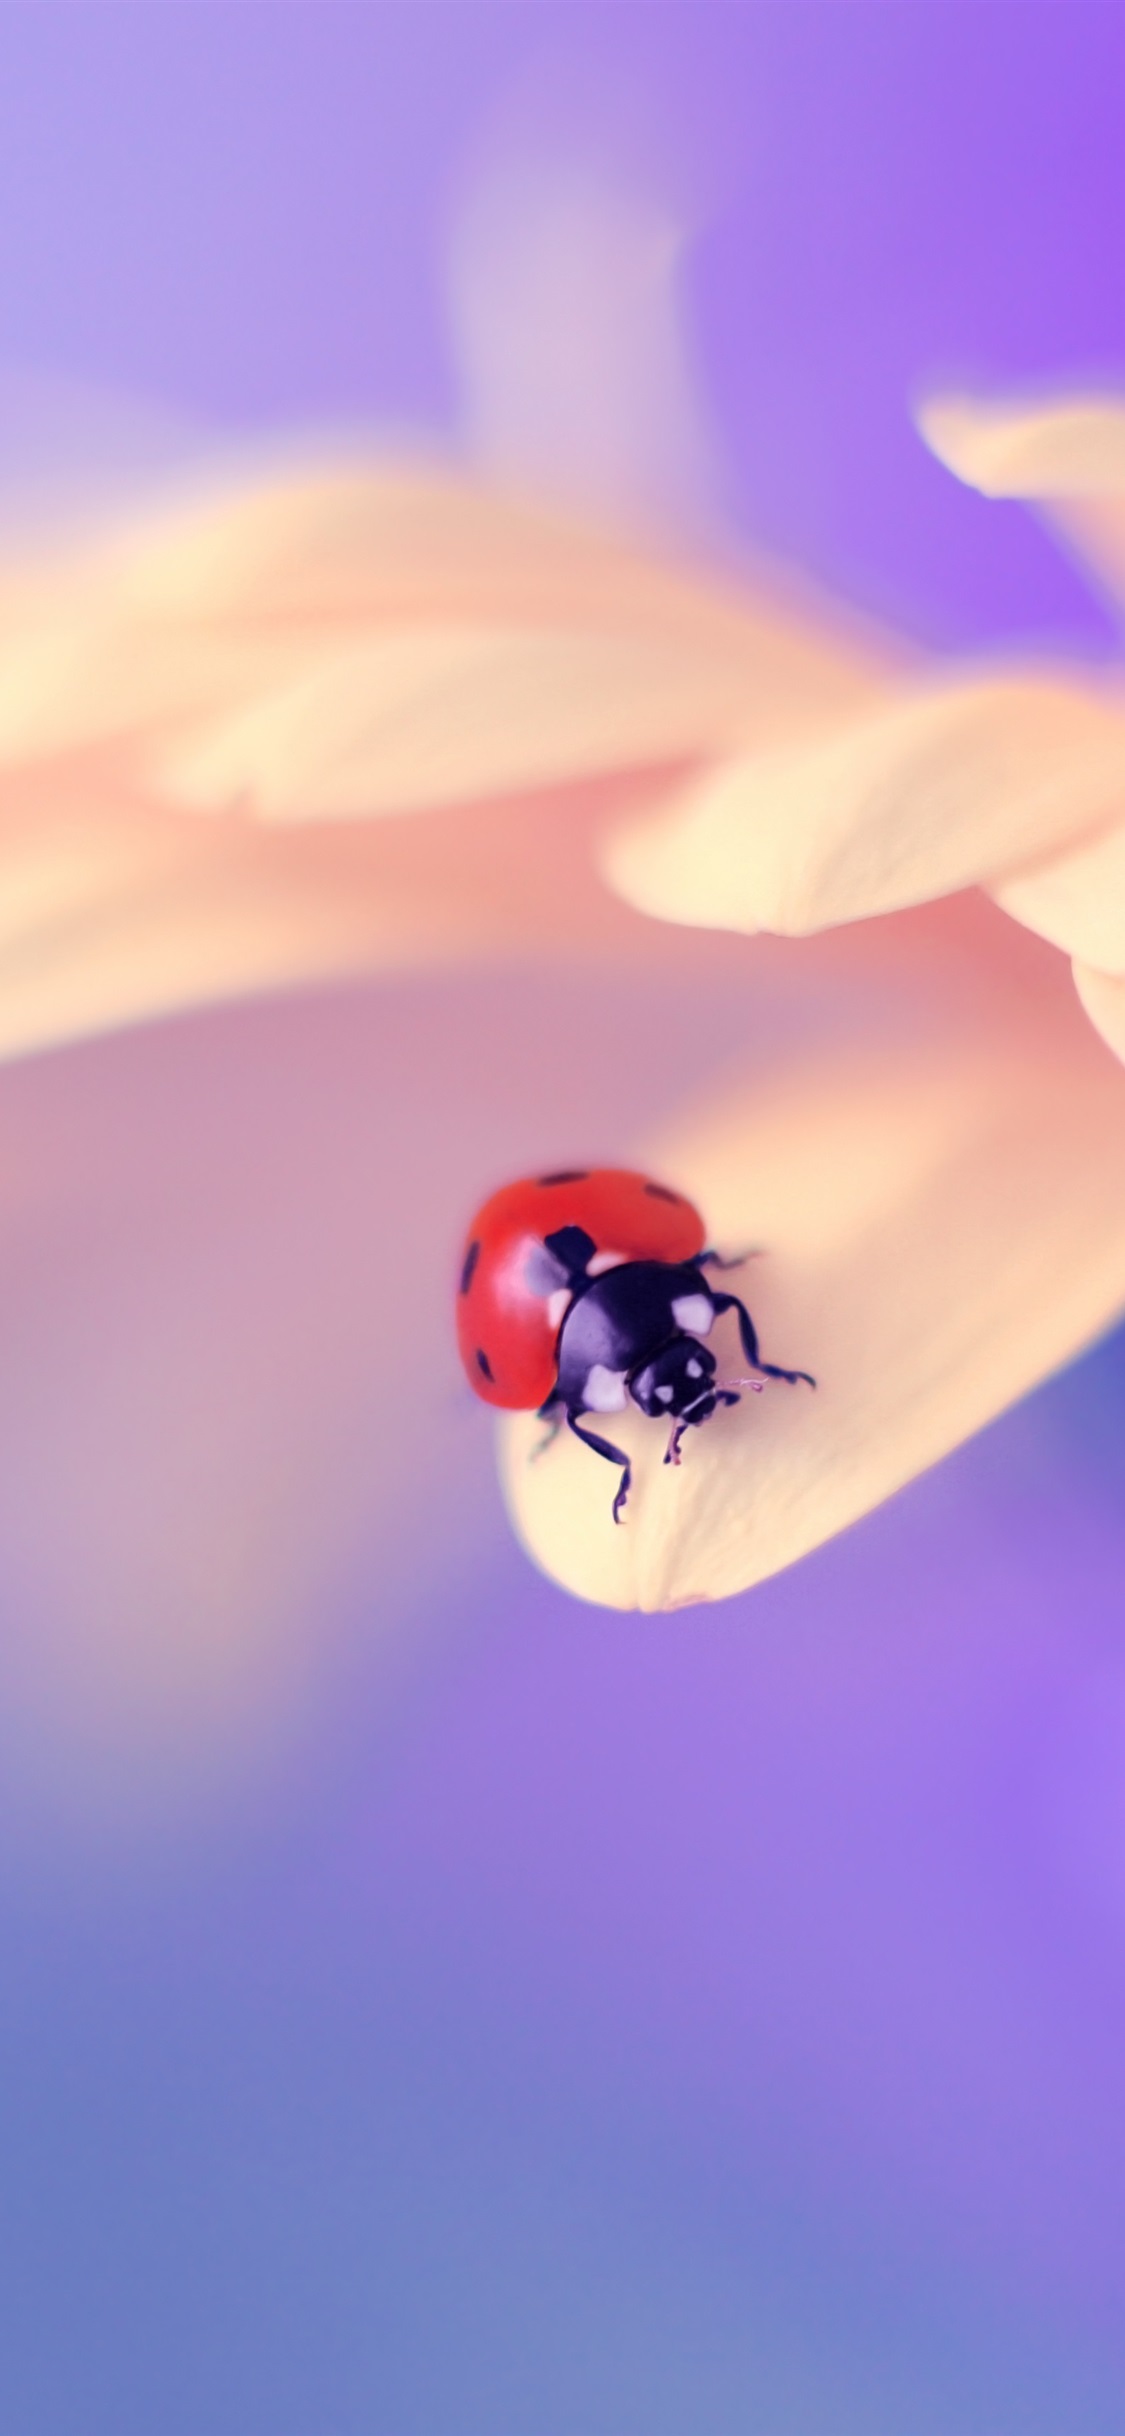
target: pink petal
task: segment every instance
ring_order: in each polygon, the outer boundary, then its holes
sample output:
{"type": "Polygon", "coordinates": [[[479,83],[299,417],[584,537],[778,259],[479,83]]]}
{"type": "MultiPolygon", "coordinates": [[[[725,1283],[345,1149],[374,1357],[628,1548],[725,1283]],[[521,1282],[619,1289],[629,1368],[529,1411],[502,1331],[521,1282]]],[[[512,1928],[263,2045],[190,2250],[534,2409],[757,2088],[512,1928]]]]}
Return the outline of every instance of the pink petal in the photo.
{"type": "Polygon", "coordinates": [[[378,1648],[471,1571],[505,1523],[491,1467],[491,1418],[462,1382],[450,1323],[458,1243],[467,1214],[493,1185],[562,1157],[613,1157],[623,1117],[657,1123],[707,1064],[716,1043],[746,1036],[745,948],[715,957],[660,933],[664,964],[622,979],[618,966],[397,978],[360,991],[210,1015],[25,1062],[0,1072],[0,1297],[5,1353],[0,1380],[0,1758],[9,1800],[15,1779],[48,1781],[55,1806],[214,1798],[215,1783],[264,1756],[307,1715],[324,1673],[353,1664],[349,1641],[378,1648]]]}
{"type": "Polygon", "coordinates": [[[269,826],[245,819],[205,820],[155,804],[106,763],[66,763],[0,794],[0,1057],[109,1030],[154,1016],[364,972],[398,972],[499,959],[519,966],[567,957],[590,969],[604,963],[700,975],[715,967],[715,942],[686,932],[682,946],[609,894],[596,875],[593,842],[607,818],[661,799],[678,773],[658,770],[588,787],[460,807],[414,820],[269,826]]]}
{"type": "Polygon", "coordinates": [[[1079,997],[1094,1026],[1117,1057],[1125,1063],[1125,977],[1096,971],[1079,962],[1074,967],[1074,978],[1079,997]]]}

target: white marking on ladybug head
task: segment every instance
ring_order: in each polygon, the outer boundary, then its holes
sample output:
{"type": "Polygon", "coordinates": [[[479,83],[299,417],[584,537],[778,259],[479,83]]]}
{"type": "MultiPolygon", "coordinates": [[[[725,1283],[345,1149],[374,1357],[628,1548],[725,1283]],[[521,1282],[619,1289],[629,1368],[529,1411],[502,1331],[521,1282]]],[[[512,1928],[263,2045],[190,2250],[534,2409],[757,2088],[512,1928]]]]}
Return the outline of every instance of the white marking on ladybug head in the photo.
{"type": "Polygon", "coordinates": [[[702,1366],[698,1361],[691,1359],[685,1364],[686,1375],[693,1378],[697,1378],[703,1376],[702,1366]]]}
{"type": "Polygon", "coordinates": [[[598,1252],[587,1262],[586,1275],[591,1278],[597,1277],[618,1266],[625,1264],[626,1257],[623,1253],[608,1250],[598,1252]]]}
{"type": "Polygon", "coordinates": [[[706,1336],[714,1323],[715,1311],[710,1299],[706,1294],[698,1293],[679,1297],[672,1303],[672,1316],[675,1324],[682,1332],[696,1336],[706,1336]]]}
{"type": "Polygon", "coordinates": [[[624,1371],[615,1372],[600,1364],[594,1364],[588,1373],[583,1387],[583,1408],[588,1411],[605,1413],[625,1410],[627,1401],[624,1371]]]}
{"type": "Polygon", "coordinates": [[[665,1404],[669,1404],[673,1401],[674,1390],[671,1385],[665,1384],[656,1388],[655,1393],[656,1400],[665,1404]]]}
{"type": "Polygon", "coordinates": [[[537,1297],[547,1298],[561,1287],[569,1288],[569,1272],[563,1263],[539,1239],[533,1238],[526,1245],[523,1261],[523,1279],[528,1291],[537,1297]]]}
{"type": "Polygon", "coordinates": [[[556,1289],[547,1299],[546,1308],[548,1323],[552,1330],[558,1330],[572,1298],[571,1288],[567,1285],[556,1289]]]}

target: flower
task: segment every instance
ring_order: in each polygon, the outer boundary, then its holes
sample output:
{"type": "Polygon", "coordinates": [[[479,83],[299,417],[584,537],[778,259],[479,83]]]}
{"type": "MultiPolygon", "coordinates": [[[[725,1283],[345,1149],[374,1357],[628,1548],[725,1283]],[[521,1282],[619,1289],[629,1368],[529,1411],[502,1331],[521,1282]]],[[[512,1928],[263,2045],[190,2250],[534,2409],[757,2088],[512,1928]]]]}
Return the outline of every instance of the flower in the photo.
{"type": "MultiPolygon", "coordinates": [[[[469,464],[340,442],[209,459],[38,539],[23,525],[0,563],[0,1046],[6,1360],[0,1380],[0,1588],[21,1629],[4,1644],[9,1717],[68,1702],[75,1740],[143,1731],[159,1770],[170,1741],[284,1711],[352,1577],[377,1578],[381,1606],[425,1602],[488,1530],[483,1415],[459,1404],[448,1314],[451,1260],[467,1211],[504,1177],[578,1159],[637,1160],[689,1190],[725,1251],[757,1254],[743,1281],[768,1357],[818,1373],[817,1396],[774,1386],[691,1435],[678,1473],[662,1468],[660,1433],[626,1419],[638,1473],[625,1528],[613,1529],[603,1465],[565,1438],[533,1466],[531,1421],[503,1425],[503,1479],[520,1534],[547,1571],[584,1597],[651,1608],[726,1595],[778,1569],[870,1507],[1091,1340],[1125,1301],[1125,1078],[1076,1002],[1052,924],[1093,836],[1108,850],[1125,722],[1116,688],[1061,669],[942,671],[771,567],[732,560],[717,528],[710,433],[677,306],[683,216],[594,155],[562,162],[525,137],[488,155],[450,256],[450,293],[476,453],[469,464]],[[691,547],[636,536],[671,500],[691,547]]],[[[1032,423],[944,405],[928,421],[950,461],[998,480],[1036,454],[1032,423]]],[[[1069,532],[1113,538],[1102,496],[1079,515],[1074,465],[1116,479],[1112,413],[1044,422],[1066,437],[1069,532]]],[[[1115,981],[1080,974],[1081,993],[1109,1036],[1115,981]]],[[[1082,901],[1107,923],[1101,882],[1082,901]]]]}
{"type": "MultiPolygon", "coordinates": [[[[744,1280],[767,1355],[818,1373],[816,1398],[776,1386],[691,1437],[676,1474],[640,1417],[622,1426],[639,1470],[625,1528],[613,1529],[602,1467],[566,1439],[532,1466],[530,1420],[505,1426],[504,1477],[518,1529],[545,1568],[584,1597],[655,1608],[726,1595],[777,1569],[868,1509],[1087,1343],[1125,1303],[1125,1076],[1081,1015],[1044,906],[1110,831],[1125,720],[1111,686],[1031,668],[940,676],[765,572],[721,580],[493,486],[423,463],[370,463],[359,454],[223,477],[65,555],[9,567],[2,589],[8,633],[0,716],[8,964],[0,1031],[8,1056],[238,996],[381,972],[385,977],[368,1140],[351,1182],[368,1224],[309,1294],[268,1419],[259,1402],[271,1300],[239,1317],[189,1402],[194,1456],[154,1528],[165,1549],[193,1532],[216,1438],[233,1485],[221,1503],[224,1554],[190,1575],[191,1647],[253,1635],[287,1568],[309,1594],[283,1518],[311,1501],[321,1565],[380,1497],[385,1530],[416,1534],[430,1466],[464,1470],[437,1413],[448,1393],[443,1270],[472,1197],[505,1173],[492,1111],[508,1102],[507,1162],[635,1156],[692,1192],[725,1250],[761,1252],[744,1280]],[[255,1382],[230,1444],[226,1368],[255,1382]]],[[[293,1216],[318,1202],[307,1140],[292,1145],[288,1210],[279,1207],[277,1161],[240,1163],[266,1270],[279,1232],[293,1293],[293,1216]]],[[[117,1112],[117,1189],[142,1200],[146,1153],[117,1112]]],[[[51,1372],[65,1401],[73,1353],[58,1343],[51,1372]]],[[[101,1475],[136,1481],[118,1446],[101,1475]]]]}
{"type": "Polygon", "coordinates": [[[7,634],[0,694],[0,837],[5,955],[0,1014],[6,1356],[0,1388],[0,1582],[16,1628],[4,1640],[6,1711],[26,1762],[36,1714],[77,1777],[76,1751],[139,1738],[158,1779],[184,1738],[209,1746],[286,1716],[353,1573],[374,1577],[387,1615],[461,1572],[497,1504],[483,1485],[484,1417],[459,1405],[448,1325],[449,1262],[466,1209],[502,1175],[558,1155],[560,1137],[612,1154],[638,1124],[664,1114],[754,1020],[747,946],[649,923],[603,886],[590,841],[608,819],[655,802],[706,753],[871,692],[874,654],[754,595],[700,581],[563,516],[437,467],[334,452],[242,472],[219,469],[76,542],[12,555],[0,583],[7,634]]]}

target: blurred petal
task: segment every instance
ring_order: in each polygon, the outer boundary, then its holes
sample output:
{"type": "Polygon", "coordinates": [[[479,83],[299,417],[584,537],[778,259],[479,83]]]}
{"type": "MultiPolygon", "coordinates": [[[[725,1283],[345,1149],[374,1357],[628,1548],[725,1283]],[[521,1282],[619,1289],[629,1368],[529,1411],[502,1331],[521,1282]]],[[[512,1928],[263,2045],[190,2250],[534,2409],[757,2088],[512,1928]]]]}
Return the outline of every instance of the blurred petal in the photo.
{"type": "Polygon", "coordinates": [[[67,556],[52,543],[0,567],[0,1054],[186,1007],[333,975],[508,947],[520,955],[569,940],[589,949],[628,936],[643,954],[642,925],[615,908],[589,866],[591,828],[611,810],[651,808],[701,752],[749,737],[799,734],[807,719],[833,722],[884,682],[871,639],[785,595],[772,578],[725,588],[568,521],[435,471],[346,460],[215,481],[67,556]],[[424,823],[375,820],[376,814],[427,812],[424,823]]]}
{"type": "Polygon", "coordinates": [[[605,891],[594,870],[591,836],[611,812],[657,799],[669,780],[660,773],[606,785],[428,815],[416,821],[272,828],[235,816],[205,821],[169,809],[78,761],[0,793],[0,1058],[176,1011],[366,971],[396,971],[500,956],[520,963],[577,951],[586,961],[667,962],[667,939],[605,891]]]}
{"type": "Polygon", "coordinates": [[[939,396],[927,402],[918,416],[921,431],[936,455],[962,480],[992,497],[1021,499],[1041,504],[1049,521],[1089,569],[1098,572],[1119,607],[1125,597],[1125,398],[1107,392],[1063,392],[1026,398],[979,400],[963,396],[939,396]]]}
{"type": "Polygon", "coordinates": [[[443,1373],[443,1209],[433,1190],[445,1140],[455,1174],[466,1118],[459,1119],[440,991],[426,1004],[401,989],[365,1003],[280,1006],[146,1032],[7,1070],[0,1079],[3,1377],[0,1386],[1,1775],[48,1779],[80,1801],[90,1772],[108,1794],[116,1753],[130,1752],[129,1798],[161,1793],[162,1774],[199,1770],[203,1783],[286,1723],[346,1624],[341,1609],[359,1550],[372,1549],[369,1630],[394,1620],[408,1581],[427,1577],[413,1480],[423,1455],[450,1468],[450,1524],[467,1550],[474,1530],[457,1469],[465,1444],[455,1401],[429,1388],[443,1373]],[[386,1294],[401,1237],[400,1192],[409,1198],[417,1297],[386,1294]]]}
{"type": "Polygon", "coordinates": [[[231,625],[238,645],[226,672],[226,700],[145,753],[149,776],[176,801],[297,818],[406,811],[634,767],[756,736],[799,733],[808,716],[834,716],[877,686],[877,652],[840,622],[789,603],[775,581],[739,587],[701,579],[675,561],[640,555],[577,523],[449,480],[370,475],[345,486],[298,499],[273,498],[263,527],[242,498],[214,519],[207,549],[194,526],[150,547],[140,604],[173,596],[179,644],[213,662],[231,625]],[[278,536],[295,520],[295,563],[278,566],[278,536]],[[251,660],[269,641],[274,680],[256,682],[251,660]]]}
{"type": "MultiPolygon", "coordinates": [[[[504,1475],[515,1524],[536,1561],[576,1594],[609,1604],[653,1609],[731,1595],[785,1566],[887,1497],[1089,1342],[1125,1305],[1125,1079],[1081,1017],[1063,963],[978,900],[963,901],[794,948],[818,1027],[802,1054],[781,1059],[644,1144],[644,1156],[697,1199],[721,1248],[765,1247],[737,1281],[754,1314],[766,1358],[816,1373],[818,1393],[774,1382],[688,1439],[679,1472],[662,1466],[663,1435],[637,1414],[621,1422],[621,1441],[637,1456],[638,1481],[622,1528],[611,1522],[609,1467],[564,1437],[539,1462],[528,1461],[538,1426],[520,1417],[505,1429],[504,1475]]],[[[730,1373],[743,1370],[735,1334],[723,1344],[730,1373]]]]}
{"type": "Polygon", "coordinates": [[[934,453],[961,480],[992,497],[1034,499],[1090,498],[1125,492],[1125,400],[1097,394],[1085,396],[1072,393],[1023,399],[978,400],[967,396],[940,395],[925,403],[918,415],[919,428],[934,453]]]}
{"type": "Polygon", "coordinates": [[[1125,827],[1119,824],[1102,831],[1067,854],[1053,858],[995,891],[999,903],[1016,919],[1075,958],[1111,973],[1125,971],[1125,827]]]}
{"type": "Polygon", "coordinates": [[[731,759],[681,792],[674,809],[618,830],[603,849],[603,868],[612,885],[644,912],[680,922],[798,934],[909,906],[1010,869],[1104,820],[1125,800],[1125,703],[1093,688],[1030,672],[927,685],[796,750],[731,759]]]}
{"type": "Polygon", "coordinates": [[[679,289],[692,215],[668,170],[667,155],[639,159],[616,111],[584,112],[578,143],[551,87],[520,91],[518,116],[490,132],[462,196],[450,252],[450,304],[469,433],[476,460],[544,490],[621,517],[695,531],[712,522],[718,490],[717,445],[692,353],[679,289]]]}
{"type": "MultiPolygon", "coordinates": [[[[470,772],[458,795],[508,784],[511,760],[498,710],[506,654],[510,662],[508,711],[519,734],[525,682],[545,720],[542,768],[520,773],[550,784],[564,765],[585,772],[592,753],[585,690],[593,681],[602,697],[598,741],[609,767],[659,755],[668,735],[703,748],[744,736],[792,732],[806,711],[837,712],[875,684],[879,660],[870,638],[790,598],[775,578],[741,586],[698,577],[685,565],[640,554],[583,525],[436,471],[349,461],[294,465],[204,490],[73,561],[51,553],[0,569],[0,767],[114,740],[169,780],[213,751],[218,808],[228,808],[232,788],[256,785],[255,758],[276,722],[275,758],[311,730],[330,759],[348,758],[352,799],[369,695],[368,782],[378,807],[432,800],[436,748],[424,720],[455,722],[470,772]],[[396,796],[379,778],[383,745],[395,746],[398,722],[396,796]],[[473,738],[473,674],[482,679],[481,740],[473,738]],[[612,733],[607,697],[622,686],[621,734],[612,733]],[[651,733],[638,736],[638,700],[646,690],[651,733]],[[230,766],[231,737],[245,739],[246,761],[230,766]],[[576,739],[567,763],[567,715],[576,739]]],[[[321,810],[313,769],[308,812],[321,810]]]]}
{"type": "Polygon", "coordinates": [[[364,889],[363,861],[339,842],[272,841],[245,822],[206,826],[139,799],[123,777],[114,788],[104,771],[69,767],[0,791],[0,1054],[8,1055],[198,1004],[357,968],[391,949],[386,907],[364,889]]]}
{"type": "Polygon", "coordinates": [[[39,546],[52,534],[58,541],[123,524],[145,498],[155,501],[185,475],[197,478],[201,467],[221,454],[216,437],[197,422],[161,403],[85,379],[15,370],[0,366],[0,540],[4,548],[39,546]]]}
{"type": "Polygon", "coordinates": [[[1125,977],[1094,970],[1078,961],[1074,969],[1074,978],[1080,1000],[1095,1027],[1118,1058],[1125,1062],[1125,977]]]}
{"type": "Polygon", "coordinates": [[[664,638],[560,631],[543,634],[468,627],[369,636],[331,652],[309,650],[296,674],[190,743],[150,757],[150,776],[169,800],[199,808],[234,806],[265,819],[350,818],[414,811],[686,756],[737,728],[750,688],[749,671],[664,638]]]}

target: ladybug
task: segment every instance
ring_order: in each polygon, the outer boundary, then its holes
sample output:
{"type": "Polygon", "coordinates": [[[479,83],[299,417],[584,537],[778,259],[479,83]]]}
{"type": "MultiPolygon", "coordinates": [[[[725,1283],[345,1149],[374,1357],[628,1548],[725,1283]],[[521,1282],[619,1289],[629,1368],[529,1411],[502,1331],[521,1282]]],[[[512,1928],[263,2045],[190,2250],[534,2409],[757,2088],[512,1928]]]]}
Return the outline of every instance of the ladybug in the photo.
{"type": "Polygon", "coordinates": [[[457,1311],[459,1349],[470,1384],[483,1401],[508,1410],[534,1410],[553,1425],[545,1446],[564,1422],[585,1445],[623,1470],[611,1511],[620,1523],[632,1479],[628,1455],[582,1423],[585,1417],[625,1411],[630,1398],[647,1415],[673,1423],[664,1461],[679,1464],[682,1433],[739,1400],[737,1389],[769,1377],[816,1386],[811,1375],[762,1361],[751,1316],[737,1296],[715,1289],[703,1272],[738,1266],[706,1248],[702,1219],[687,1198],[642,1174],[622,1169],[569,1169],[508,1185],[485,1202],[469,1227],[461,1264],[457,1311]],[[736,1310],[745,1362],[759,1377],[720,1382],[715,1357],[704,1342],[720,1313],[736,1310]]]}

